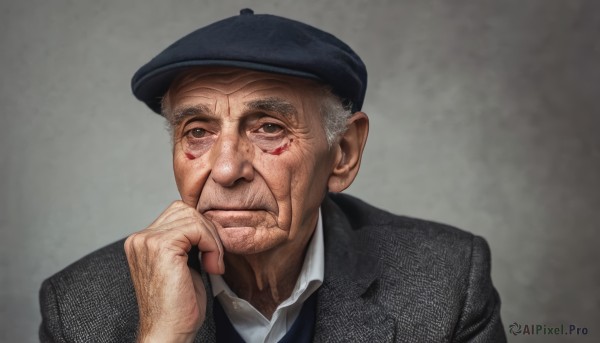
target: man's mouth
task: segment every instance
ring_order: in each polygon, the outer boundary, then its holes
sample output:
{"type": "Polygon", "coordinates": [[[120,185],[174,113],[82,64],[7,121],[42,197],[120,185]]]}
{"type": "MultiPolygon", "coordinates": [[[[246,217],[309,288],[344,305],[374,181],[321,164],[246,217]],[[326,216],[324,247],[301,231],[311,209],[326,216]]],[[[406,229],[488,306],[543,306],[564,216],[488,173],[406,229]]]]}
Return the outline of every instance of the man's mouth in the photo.
{"type": "Polygon", "coordinates": [[[239,208],[231,207],[233,208],[221,209],[223,208],[215,209],[209,209],[203,213],[208,219],[219,224],[224,228],[233,227],[255,227],[261,223],[264,219],[263,215],[257,214],[265,209],[257,209],[239,208]]]}
{"type": "Polygon", "coordinates": [[[204,213],[211,211],[258,211],[265,210],[264,208],[258,207],[252,207],[232,206],[220,206],[218,207],[208,207],[205,209],[201,209],[201,212],[204,213]]]}
{"type": "Polygon", "coordinates": [[[204,202],[199,202],[197,208],[200,213],[205,213],[211,211],[253,211],[268,210],[266,204],[260,202],[244,201],[237,200],[229,202],[225,201],[212,202],[208,201],[204,202]]]}

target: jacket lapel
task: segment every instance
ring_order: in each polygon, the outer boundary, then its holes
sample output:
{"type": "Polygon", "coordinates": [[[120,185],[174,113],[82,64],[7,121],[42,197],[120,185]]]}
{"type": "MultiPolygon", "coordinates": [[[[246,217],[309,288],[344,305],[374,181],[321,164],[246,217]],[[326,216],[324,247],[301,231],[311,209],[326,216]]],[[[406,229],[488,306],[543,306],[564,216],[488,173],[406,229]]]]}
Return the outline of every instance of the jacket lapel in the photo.
{"type": "Polygon", "coordinates": [[[324,282],[318,292],[317,314],[314,341],[319,342],[351,341],[355,342],[366,341],[393,341],[395,336],[395,321],[390,317],[386,316],[378,302],[380,264],[373,251],[365,251],[365,245],[372,249],[377,248],[368,244],[367,230],[353,231],[348,219],[332,200],[326,197],[322,206],[322,211],[325,245],[325,275],[324,282]]]}
{"type": "Polygon", "coordinates": [[[202,278],[204,284],[207,297],[206,316],[203,324],[197,333],[194,341],[195,343],[216,342],[216,327],[213,315],[213,303],[215,300],[212,294],[212,289],[208,275],[200,266],[200,262],[197,257],[199,252],[198,247],[193,247],[189,254],[188,266],[198,271],[202,278]]]}

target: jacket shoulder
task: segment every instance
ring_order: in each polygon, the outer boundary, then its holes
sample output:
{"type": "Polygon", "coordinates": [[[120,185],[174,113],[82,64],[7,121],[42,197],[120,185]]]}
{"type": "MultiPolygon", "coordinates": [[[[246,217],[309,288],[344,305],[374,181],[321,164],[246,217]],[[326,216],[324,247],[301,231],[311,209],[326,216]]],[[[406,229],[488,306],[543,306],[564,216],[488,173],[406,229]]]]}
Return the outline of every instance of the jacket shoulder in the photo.
{"type": "Polygon", "coordinates": [[[124,240],[119,240],[84,257],[44,281],[40,290],[40,304],[42,315],[42,322],[39,333],[42,341],[63,341],[75,342],[98,341],[108,342],[115,341],[132,341],[135,337],[138,319],[137,304],[124,250],[124,240]]]}
{"type": "Polygon", "coordinates": [[[499,312],[500,300],[491,280],[490,251],[487,242],[481,237],[452,226],[431,221],[393,214],[368,204],[361,200],[345,194],[329,194],[331,212],[338,213],[336,221],[343,220],[348,228],[349,243],[354,254],[361,255],[360,261],[377,261],[368,268],[377,270],[378,278],[370,287],[370,298],[382,312],[387,313],[403,330],[401,336],[426,338],[431,341],[478,341],[501,342],[505,340],[499,312]]]}
{"type": "Polygon", "coordinates": [[[470,247],[475,239],[480,239],[471,233],[449,225],[427,220],[394,214],[371,205],[355,197],[345,194],[336,193],[328,195],[344,214],[350,224],[353,231],[358,232],[365,231],[377,239],[386,240],[393,238],[406,240],[403,244],[405,248],[431,248],[431,252],[457,248],[461,246],[470,247]]]}
{"type": "Polygon", "coordinates": [[[489,263],[489,249],[484,239],[452,226],[431,221],[396,215],[370,205],[359,199],[345,194],[329,194],[335,208],[332,212],[340,213],[339,218],[343,218],[349,228],[349,244],[354,252],[378,261],[384,279],[406,283],[406,288],[415,284],[418,290],[429,287],[436,287],[436,292],[443,291],[454,293],[460,291],[459,283],[467,283],[471,265],[471,260],[474,253],[481,255],[483,263],[489,263]]]}

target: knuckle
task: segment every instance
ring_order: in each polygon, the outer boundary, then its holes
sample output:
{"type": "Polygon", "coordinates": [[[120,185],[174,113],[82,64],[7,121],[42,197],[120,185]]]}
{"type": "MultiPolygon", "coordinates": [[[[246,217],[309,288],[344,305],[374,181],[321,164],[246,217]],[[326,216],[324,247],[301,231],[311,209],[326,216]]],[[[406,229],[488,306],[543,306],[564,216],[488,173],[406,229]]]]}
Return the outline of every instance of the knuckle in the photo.
{"type": "Polygon", "coordinates": [[[196,209],[189,207],[185,210],[186,215],[195,219],[199,217],[199,215],[196,209]]]}
{"type": "Polygon", "coordinates": [[[154,237],[150,237],[143,242],[144,247],[151,251],[158,250],[159,247],[162,240],[157,238],[156,236],[152,236],[154,237]]]}
{"type": "Polygon", "coordinates": [[[177,200],[173,201],[170,205],[169,208],[178,208],[183,206],[186,204],[181,200],[177,200]]]}
{"type": "Polygon", "coordinates": [[[138,235],[138,233],[136,232],[127,237],[127,238],[124,243],[124,246],[126,250],[131,250],[133,247],[134,243],[133,243],[138,235]]]}
{"type": "Polygon", "coordinates": [[[132,234],[126,239],[125,243],[125,247],[131,250],[135,250],[138,249],[144,245],[144,243],[147,239],[147,234],[143,231],[137,232],[136,232],[132,234]]]}
{"type": "Polygon", "coordinates": [[[195,222],[191,223],[192,227],[198,232],[202,233],[204,228],[202,224],[198,221],[193,221],[195,222]]]}

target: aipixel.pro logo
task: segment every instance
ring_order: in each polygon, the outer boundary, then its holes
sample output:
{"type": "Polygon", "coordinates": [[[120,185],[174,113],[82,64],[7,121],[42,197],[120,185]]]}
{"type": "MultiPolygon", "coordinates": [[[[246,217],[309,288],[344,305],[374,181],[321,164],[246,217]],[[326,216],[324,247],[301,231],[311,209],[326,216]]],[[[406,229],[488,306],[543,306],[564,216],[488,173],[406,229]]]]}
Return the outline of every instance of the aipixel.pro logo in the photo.
{"type": "Polygon", "coordinates": [[[562,324],[554,326],[543,324],[520,324],[514,321],[508,328],[509,333],[516,336],[519,335],[588,335],[589,331],[588,327],[580,327],[576,325],[572,324],[562,324]]]}

